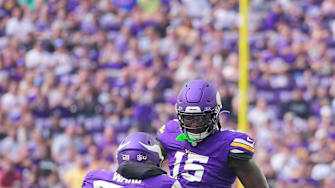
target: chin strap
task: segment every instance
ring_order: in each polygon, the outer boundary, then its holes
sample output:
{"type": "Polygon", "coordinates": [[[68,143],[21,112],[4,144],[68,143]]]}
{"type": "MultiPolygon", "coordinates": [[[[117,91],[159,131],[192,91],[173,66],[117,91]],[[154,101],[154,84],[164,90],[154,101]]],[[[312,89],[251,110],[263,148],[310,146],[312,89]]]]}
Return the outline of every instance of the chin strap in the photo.
{"type": "Polygon", "coordinates": [[[182,133],[177,136],[176,140],[179,141],[188,141],[190,143],[194,143],[194,138],[191,138],[189,137],[187,131],[186,133],[182,133]]]}

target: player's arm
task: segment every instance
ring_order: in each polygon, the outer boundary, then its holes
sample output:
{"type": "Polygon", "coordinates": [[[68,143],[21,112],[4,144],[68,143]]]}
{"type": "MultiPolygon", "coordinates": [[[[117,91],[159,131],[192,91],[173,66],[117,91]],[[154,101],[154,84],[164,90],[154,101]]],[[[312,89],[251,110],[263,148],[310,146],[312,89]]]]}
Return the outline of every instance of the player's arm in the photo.
{"type": "Polygon", "coordinates": [[[245,187],[246,188],[269,188],[265,177],[258,166],[252,158],[254,153],[255,143],[253,139],[246,134],[242,133],[234,133],[236,134],[229,147],[228,162],[229,166],[234,169],[237,176],[245,187]]]}
{"type": "Polygon", "coordinates": [[[232,158],[231,156],[229,159],[229,164],[231,168],[233,168],[238,177],[245,188],[269,188],[265,177],[260,169],[254,160],[252,159],[247,160],[232,158]]]}

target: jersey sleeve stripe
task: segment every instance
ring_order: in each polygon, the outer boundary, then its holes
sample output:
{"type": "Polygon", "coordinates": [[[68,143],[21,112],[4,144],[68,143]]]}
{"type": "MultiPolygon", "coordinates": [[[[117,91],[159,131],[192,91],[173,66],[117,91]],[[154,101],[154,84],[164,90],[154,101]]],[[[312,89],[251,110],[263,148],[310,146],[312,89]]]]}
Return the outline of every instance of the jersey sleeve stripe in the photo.
{"type": "Polygon", "coordinates": [[[246,153],[244,151],[237,149],[233,149],[229,151],[232,153],[246,153]]]}
{"type": "Polygon", "coordinates": [[[241,143],[245,145],[247,145],[253,148],[254,148],[254,144],[246,141],[246,140],[240,138],[236,138],[232,141],[234,142],[241,143]]]}
{"type": "Polygon", "coordinates": [[[250,151],[253,152],[254,152],[254,148],[251,147],[247,145],[241,143],[233,142],[232,141],[231,146],[233,146],[240,147],[250,151]]]}

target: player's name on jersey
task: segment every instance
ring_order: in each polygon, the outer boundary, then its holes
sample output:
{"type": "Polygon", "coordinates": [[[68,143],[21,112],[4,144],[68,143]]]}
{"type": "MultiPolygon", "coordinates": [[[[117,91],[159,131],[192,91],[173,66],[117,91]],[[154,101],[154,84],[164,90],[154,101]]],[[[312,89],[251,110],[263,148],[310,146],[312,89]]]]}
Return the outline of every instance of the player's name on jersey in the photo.
{"type": "Polygon", "coordinates": [[[128,183],[137,184],[141,184],[142,182],[142,180],[136,179],[128,179],[119,174],[115,172],[113,177],[113,181],[119,182],[122,183],[128,183]]]}

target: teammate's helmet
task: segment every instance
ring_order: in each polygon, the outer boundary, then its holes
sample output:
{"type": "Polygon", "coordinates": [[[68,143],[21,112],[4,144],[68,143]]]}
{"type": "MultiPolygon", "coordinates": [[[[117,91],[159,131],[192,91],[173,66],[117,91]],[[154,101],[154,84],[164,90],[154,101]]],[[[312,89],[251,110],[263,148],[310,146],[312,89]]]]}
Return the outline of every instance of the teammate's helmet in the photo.
{"type": "Polygon", "coordinates": [[[120,164],[125,161],[132,161],[151,164],[161,167],[161,163],[164,159],[162,152],[162,151],[157,140],[152,136],[146,133],[142,132],[138,132],[129,135],[121,142],[118,148],[117,155],[118,163],[120,164]]]}
{"type": "Polygon", "coordinates": [[[218,121],[218,117],[221,109],[222,108],[221,99],[216,87],[215,84],[202,80],[194,80],[185,84],[181,90],[177,98],[177,102],[175,107],[177,113],[181,128],[183,132],[187,132],[189,137],[193,139],[196,142],[200,142],[209,135],[213,133],[221,127],[218,121]]]}

